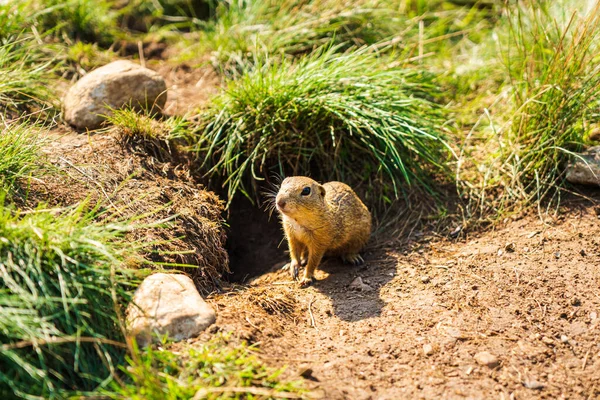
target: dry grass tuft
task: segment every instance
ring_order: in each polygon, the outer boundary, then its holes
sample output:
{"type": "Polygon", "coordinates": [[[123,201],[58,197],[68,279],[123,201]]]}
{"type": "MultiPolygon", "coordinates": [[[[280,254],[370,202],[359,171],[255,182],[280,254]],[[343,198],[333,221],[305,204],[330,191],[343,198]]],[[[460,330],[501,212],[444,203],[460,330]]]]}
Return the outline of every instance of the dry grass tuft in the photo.
{"type": "Polygon", "coordinates": [[[294,313],[297,308],[297,300],[289,293],[275,293],[264,290],[259,292],[255,291],[250,293],[248,297],[249,302],[258,306],[265,310],[268,314],[282,317],[292,319],[294,313]]]}

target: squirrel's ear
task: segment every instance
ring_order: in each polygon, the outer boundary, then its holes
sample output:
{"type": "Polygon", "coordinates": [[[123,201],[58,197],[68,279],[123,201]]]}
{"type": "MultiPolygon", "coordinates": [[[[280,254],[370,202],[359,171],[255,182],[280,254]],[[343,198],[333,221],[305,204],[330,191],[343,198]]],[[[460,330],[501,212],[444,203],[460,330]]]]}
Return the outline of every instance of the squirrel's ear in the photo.
{"type": "Polygon", "coordinates": [[[323,198],[324,196],[325,198],[326,190],[323,185],[318,185],[318,188],[319,192],[323,198]]]}

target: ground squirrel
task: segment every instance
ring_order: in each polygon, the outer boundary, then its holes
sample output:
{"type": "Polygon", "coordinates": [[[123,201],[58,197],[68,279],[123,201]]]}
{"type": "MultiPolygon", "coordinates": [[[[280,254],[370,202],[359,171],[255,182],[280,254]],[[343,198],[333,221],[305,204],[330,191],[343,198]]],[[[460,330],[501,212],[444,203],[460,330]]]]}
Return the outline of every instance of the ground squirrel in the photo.
{"type": "Polygon", "coordinates": [[[319,265],[323,255],[340,256],[344,261],[359,265],[365,262],[358,253],[368,241],[371,231],[371,215],[367,208],[349,186],[340,182],[329,182],[322,185],[307,177],[296,176],[286,178],[282,183],[276,197],[276,207],[281,216],[283,228],[288,242],[291,260],[289,268],[293,278],[297,278],[299,265],[306,265],[305,273],[300,282],[301,286],[309,285],[313,280],[314,271],[319,265]]]}

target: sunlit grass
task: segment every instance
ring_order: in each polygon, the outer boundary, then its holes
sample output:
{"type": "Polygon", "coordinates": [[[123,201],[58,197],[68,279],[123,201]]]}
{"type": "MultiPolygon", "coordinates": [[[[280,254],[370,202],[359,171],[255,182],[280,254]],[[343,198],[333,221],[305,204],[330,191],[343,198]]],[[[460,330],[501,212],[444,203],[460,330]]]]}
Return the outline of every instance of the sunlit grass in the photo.
{"type": "Polygon", "coordinates": [[[42,157],[40,150],[42,144],[36,127],[32,126],[28,119],[23,122],[6,124],[3,128],[0,124],[0,184],[3,192],[9,192],[14,186],[16,180],[21,179],[25,180],[30,177],[33,173],[40,171],[42,167],[41,161],[42,157]]]}
{"type": "Polygon", "coordinates": [[[175,149],[175,145],[184,143],[190,135],[190,123],[185,118],[176,116],[159,119],[157,115],[149,115],[144,111],[140,111],[130,108],[122,109],[111,109],[111,115],[107,116],[107,122],[116,127],[116,132],[122,144],[135,151],[155,156],[158,160],[165,160],[169,159],[175,149]]]}
{"type": "Polygon", "coordinates": [[[96,222],[99,210],[83,205],[62,210],[39,209],[21,212],[7,205],[0,206],[0,350],[0,394],[2,398],[23,397],[64,398],[77,392],[94,390],[109,383],[116,371],[116,366],[125,356],[124,335],[121,325],[121,309],[127,304],[135,279],[132,272],[120,267],[123,257],[134,254],[136,245],[124,241],[121,236],[128,228],[126,223],[96,222]]]}
{"type": "Polygon", "coordinates": [[[209,341],[179,352],[175,352],[168,349],[156,349],[149,348],[140,352],[135,351],[134,356],[128,360],[128,366],[123,369],[128,380],[124,385],[114,384],[110,397],[117,399],[164,400],[181,400],[195,398],[211,399],[272,398],[302,397],[311,398],[310,393],[303,388],[302,381],[285,379],[281,375],[284,370],[268,368],[255,354],[256,348],[243,344],[230,344],[225,335],[218,335],[209,341]]]}
{"type": "MultiPolygon", "coordinates": [[[[597,7],[586,14],[564,2],[560,8],[555,4],[525,3],[509,10],[510,14],[499,32],[500,50],[506,81],[497,98],[499,114],[494,115],[487,111],[482,116],[481,127],[485,127],[490,142],[479,146],[490,151],[488,156],[479,160],[479,169],[482,174],[479,181],[464,182],[475,195],[481,209],[490,205],[500,214],[509,209],[518,209],[534,204],[556,204],[565,185],[565,165],[582,146],[588,125],[596,118],[594,108],[600,94],[600,68],[597,61],[597,41],[600,35],[600,19],[597,7]]],[[[474,160],[464,159],[466,164],[474,160]]]]}
{"type": "Polygon", "coordinates": [[[296,62],[283,60],[265,64],[229,83],[226,90],[212,101],[208,109],[201,113],[198,141],[196,147],[203,169],[212,178],[223,183],[231,200],[238,190],[250,196],[256,194],[257,182],[274,173],[282,175],[311,174],[314,178],[324,180],[339,179],[350,182],[358,180],[368,182],[378,188],[378,193],[391,197],[397,196],[403,188],[414,184],[430,187],[430,173],[444,171],[444,161],[451,156],[444,141],[441,127],[443,112],[432,100],[437,93],[430,74],[419,70],[389,67],[368,49],[338,55],[333,47],[319,51],[296,62]]]}
{"type": "Polygon", "coordinates": [[[19,37],[6,44],[0,44],[0,109],[5,112],[18,113],[35,109],[52,108],[55,97],[48,86],[52,73],[53,68],[50,61],[40,51],[40,46],[30,37],[19,37]]]}

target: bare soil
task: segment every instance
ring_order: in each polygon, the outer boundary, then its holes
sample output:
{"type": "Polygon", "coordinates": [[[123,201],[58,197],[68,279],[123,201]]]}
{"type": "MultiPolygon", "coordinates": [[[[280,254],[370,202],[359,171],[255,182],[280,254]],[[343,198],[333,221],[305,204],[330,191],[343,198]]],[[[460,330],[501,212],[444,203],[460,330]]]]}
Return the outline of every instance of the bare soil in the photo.
{"type": "Polygon", "coordinates": [[[205,104],[213,96],[218,93],[218,88],[220,84],[220,77],[211,66],[207,65],[196,67],[192,67],[186,64],[173,65],[166,62],[148,64],[148,67],[153,69],[164,77],[168,88],[168,98],[163,112],[168,115],[183,115],[193,113],[205,104]]]}
{"type": "Polygon", "coordinates": [[[558,218],[543,222],[535,216],[509,222],[493,231],[472,235],[460,240],[421,238],[406,249],[390,247],[367,252],[365,266],[351,267],[329,259],[315,277],[319,280],[311,287],[301,290],[278,266],[246,286],[209,298],[218,312],[217,329],[232,332],[242,339],[259,343],[263,358],[274,365],[288,365],[289,376],[304,376],[311,387],[328,399],[383,399],[416,398],[593,399],[600,398],[600,230],[595,207],[575,204],[558,218]],[[473,356],[485,351],[497,357],[500,365],[489,367],[478,363],[473,356]],[[351,282],[359,276],[371,290],[354,291],[351,282]]]}

